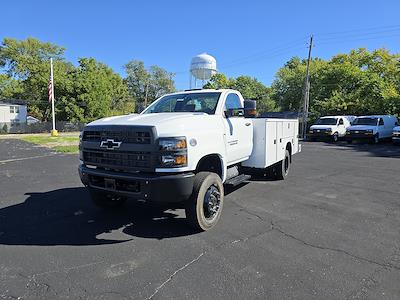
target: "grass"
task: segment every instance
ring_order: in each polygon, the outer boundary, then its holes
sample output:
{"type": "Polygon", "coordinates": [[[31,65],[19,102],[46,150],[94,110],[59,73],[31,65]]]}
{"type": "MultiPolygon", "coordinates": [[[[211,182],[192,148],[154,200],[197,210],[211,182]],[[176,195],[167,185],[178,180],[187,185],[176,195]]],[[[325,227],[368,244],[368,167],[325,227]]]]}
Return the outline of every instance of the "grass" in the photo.
{"type": "Polygon", "coordinates": [[[78,153],[79,136],[73,136],[69,135],[65,136],[52,137],[47,135],[25,135],[20,138],[21,140],[50,148],[58,152],[63,153],[78,153]]]}
{"type": "Polygon", "coordinates": [[[44,145],[52,143],[74,142],[78,143],[79,141],[79,137],[77,136],[64,136],[66,137],[61,136],[57,137],[45,136],[25,136],[21,138],[21,139],[25,141],[30,142],[35,144],[44,145]]]}
{"type": "Polygon", "coordinates": [[[78,153],[79,149],[78,150],[78,146],[74,145],[67,145],[65,146],[54,146],[56,147],[52,148],[58,152],[65,153],[78,153]]]}

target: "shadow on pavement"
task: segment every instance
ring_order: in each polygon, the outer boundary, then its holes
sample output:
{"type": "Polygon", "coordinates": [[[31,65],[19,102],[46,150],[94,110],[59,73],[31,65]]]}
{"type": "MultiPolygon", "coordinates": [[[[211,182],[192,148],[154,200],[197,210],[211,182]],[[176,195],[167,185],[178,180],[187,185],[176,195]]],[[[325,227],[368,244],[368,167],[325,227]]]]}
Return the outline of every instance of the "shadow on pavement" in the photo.
{"type": "Polygon", "coordinates": [[[195,234],[196,232],[187,225],[185,218],[180,217],[175,211],[152,207],[133,201],[128,201],[122,208],[111,211],[102,210],[92,205],[89,195],[84,187],[77,188],[67,188],[41,193],[29,193],[25,202],[0,209],[0,244],[7,245],[95,245],[119,243],[131,240],[135,237],[140,237],[154,239],[170,238],[195,234]],[[110,235],[109,239],[99,236],[110,235]]]}

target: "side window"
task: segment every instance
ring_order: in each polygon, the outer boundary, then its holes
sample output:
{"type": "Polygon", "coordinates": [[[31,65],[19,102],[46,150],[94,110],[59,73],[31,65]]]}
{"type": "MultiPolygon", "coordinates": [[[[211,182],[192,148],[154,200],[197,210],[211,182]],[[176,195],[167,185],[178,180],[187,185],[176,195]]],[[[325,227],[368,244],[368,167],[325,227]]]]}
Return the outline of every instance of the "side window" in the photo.
{"type": "Polygon", "coordinates": [[[233,93],[232,93],[227,96],[225,104],[225,109],[236,109],[243,108],[240,100],[239,96],[233,93]]]}
{"type": "Polygon", "coordinates": [[[14,106],[10,106],[10,113],[15,113],[14,109],[15,107],[14,106]]]}
{"type": "Polygon", "coordinates": [[[344,125],[344,122],[342,118],[340,118],[339,123],[339,125],[344,125]]]}
{"type": "Polygon", "coordinates": [[[384,121],[381,117],[379,121],[379,126],[383,126],[384,125],[384,121]]]}

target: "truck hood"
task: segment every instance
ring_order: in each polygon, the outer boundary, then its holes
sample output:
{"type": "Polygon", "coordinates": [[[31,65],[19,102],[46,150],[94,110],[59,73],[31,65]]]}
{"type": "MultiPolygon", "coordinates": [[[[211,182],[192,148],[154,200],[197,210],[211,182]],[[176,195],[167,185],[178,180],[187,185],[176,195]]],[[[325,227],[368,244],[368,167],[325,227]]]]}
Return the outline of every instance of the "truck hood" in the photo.
{"type": "Polygon", "coordinates": [[[400,126],[397,126],[393,128],[393,132],[400,132],[400,126]]]}
{"type": "Polygon", "coordinates": [[[373,130],[377,127],[376,126],[366,125],[354,125],[347,128],[349,130],[373,130]]]}
{"type": "Polygon", "coordinates": [[[329,129],[334,130],[332,129],[336,128],[336,125],[313,125],[309,128],[313,130],[323,129],[326,130],[324,129],[329,129]]]}
{"type": "Polygon", "coordinates": [[[161,113],[139,114],[133,114],[121,116],[116,116],[103,118],[90,123],[86,126],[89,126],[124,125],[155,126],[159,136],[175,136],[179,134],[183,135],[188,132],[193,131],[197,131],[208,130],[217,126],[215,122],[218,119],[216,115],[209,115],[205,113],[183,112],[177,113],[161,113]]]}

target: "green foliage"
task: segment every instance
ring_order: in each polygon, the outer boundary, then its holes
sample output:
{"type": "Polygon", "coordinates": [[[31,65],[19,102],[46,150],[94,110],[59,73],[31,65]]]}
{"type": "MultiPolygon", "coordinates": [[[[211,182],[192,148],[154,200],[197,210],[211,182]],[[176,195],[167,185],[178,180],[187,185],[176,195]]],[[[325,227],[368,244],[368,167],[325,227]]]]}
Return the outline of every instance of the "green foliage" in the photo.
{"type": "Polygon", "coordinates": [[[132,108],[133,100],[128,94],[128,90],[121,77],[104,64],[98,62],[92,58],[83,58],[79,59],[79,66],[69,74],[69,84],[57,103],[58,114],[63,119],[75,121],[89,121],[111,115],[116,112],[132,112],[127,110],[132,108]]]}
{"type": "MultiPolygon", "coordinates": [[[[142,61],[133,60],[124,65],[127,75],[124,79],[105,65],[92,58],[80,58],[76,67],[64,59],[64,48],[50,43],[45,43],[33,38],[22,40],[5,38],[0,45],[0,99],[22,99],[27,101],[29,114],[42,120],[50,120],[51,105],[48,101],[47,89],[50,70],[49,59],[54,58],[54,76],[57,120],[62,120],[86,122],[102,117],[133,112],[136,106],[140,109],[146,106],[163,94],[175,91],[173,74],[157,66],[146,67],[142,61]]],[[[313,59],[310,65],[310,111],[312,117],[331,114],[352,114],[356,115],[382,113],[400,115],[400,54],[391,54],[387,49],[378,49],[371,52],[361,48],[348,53],[336,55],[329,60],[313,59]]],[[[256,79],[248,76],[240,76],[236,78],[228,78],[223,74],[215,74],[204,88],[230,88],[239,90],[245,98],[257,100],[257,107],[260,112],[281,110],[286,111],[296,111],[301,109],[307,61],[294,57],[278,70],[271,87],[267,87],[256,79]]]]}
{"type": "Polygon", "coordinates": [[[162,95],[167,93],[174,92],[175,90],[173,78],[174,74],[167,71],[157,66],[151,66],[147,71],[142,61],[132,60],[124,66],[128,77],[125,79],[130,95],[135,98],[140,109],[145,107],[162,95]]]}
{"type": "Polygon", "coordinates": [[[271,111],[275,111],[277,109],[275,103],[271,98],[271,89],[267,87],[256,79],[248,76],[240,76],[236,78],[232,78],[228,79],[224,74],[220,73],[212,76],[212,77],[208,83],[204,85],[204,88],[209,88],[213,89],[218,88],[226,88],[238,90],[242,95],[246,99],[252,99],[257,100],[257,107],[259,112],[271,111]]]}
{"type": "MultiPolygon", "coordinates": [[[[328,61],[313,59],[310,65],[310,80],[311,84],[310,95],[310,111],[314,117],[332,114],[350,114],[354,115],[373,114],[400,114],[400,54],[390,54],[385,48],[369,52],[364,49],[352,50],[349,54],[338,54],[328,61]]],[[[273,95],[272,97],[283,110],[298,110],[303,100],[303,91],[306,68],[306,62],[294,57],[282,68],[277,73],[276,78],[272,85],[273,95]]]]}

